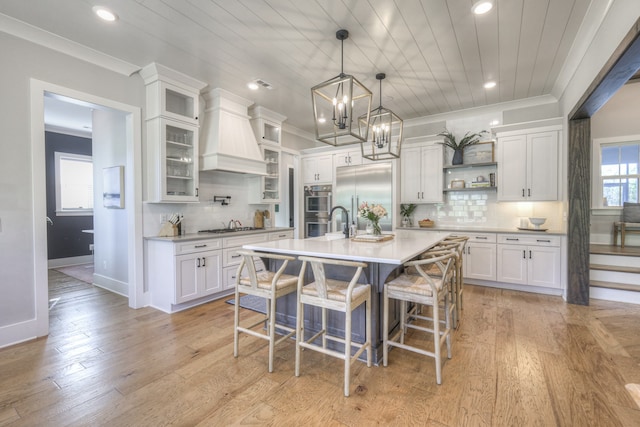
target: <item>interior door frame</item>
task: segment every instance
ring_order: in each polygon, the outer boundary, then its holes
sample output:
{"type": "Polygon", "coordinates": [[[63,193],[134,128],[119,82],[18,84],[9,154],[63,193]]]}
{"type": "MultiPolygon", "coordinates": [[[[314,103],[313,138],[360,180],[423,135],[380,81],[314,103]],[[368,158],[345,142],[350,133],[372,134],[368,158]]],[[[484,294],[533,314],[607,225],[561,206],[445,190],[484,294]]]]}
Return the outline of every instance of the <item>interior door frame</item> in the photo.
{"type": "Polygon", "coordinates": [[[33,220],[34,273],[36,324],[36,336],[48,335],[49,328],[46,214],[45,136],[44,115],[44,99],[47,92],[70,98],[86,104],[120,111],[125,113],[127,159],[125,167],[125,181],[132,183],[125,194],[127,206],[132,206],[127,211],[127,220],[130,228],[127,240],[129,259],[128,269],[129,307],[137,308],[148,305],[148,296],[144,290],[143,259],[142,194],[142,157],[141,108],[35,79],[30,79],[31,149],[33,220]]]}

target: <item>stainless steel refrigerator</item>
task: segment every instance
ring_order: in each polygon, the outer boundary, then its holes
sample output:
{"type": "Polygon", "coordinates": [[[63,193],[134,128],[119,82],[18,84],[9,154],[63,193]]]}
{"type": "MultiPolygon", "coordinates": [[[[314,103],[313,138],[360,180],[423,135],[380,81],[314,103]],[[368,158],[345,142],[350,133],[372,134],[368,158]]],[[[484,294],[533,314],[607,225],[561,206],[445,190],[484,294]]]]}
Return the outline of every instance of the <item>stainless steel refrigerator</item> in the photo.
{"type": "MultiPolygon", "coordinates": [[[[336,172],[336,185],[334,192],[333,207],[342,206],[349,212],[349,222],[354,221],[360,231],[366,228],[366,219],[358,217],[358,206],[365,201],[369,204],[381,204],[388,212],[387,217],[382,218],[380,222],[382,230],[391,231],[393,222],[392,213],[392,164],[388,162],[375,162],[370,164],[354,166],[337,167],[336,172]]],[[[342,223],[343,219],[340,210],[335,210],[333,216],[334,230],[342,230],[342,223]]]]}

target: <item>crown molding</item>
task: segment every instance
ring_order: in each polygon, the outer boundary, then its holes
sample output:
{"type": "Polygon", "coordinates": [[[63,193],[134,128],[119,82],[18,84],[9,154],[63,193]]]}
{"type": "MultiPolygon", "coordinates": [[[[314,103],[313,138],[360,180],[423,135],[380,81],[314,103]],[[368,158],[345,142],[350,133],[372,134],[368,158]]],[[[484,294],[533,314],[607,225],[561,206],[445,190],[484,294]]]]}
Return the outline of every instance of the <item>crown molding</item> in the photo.
{"type": "Polygon", "coordinates": [[[130,76],[142,67],[127,62],[72,41],[24,22],[0,13],[0,31],[73,57],[123,75],[130,76]]]}

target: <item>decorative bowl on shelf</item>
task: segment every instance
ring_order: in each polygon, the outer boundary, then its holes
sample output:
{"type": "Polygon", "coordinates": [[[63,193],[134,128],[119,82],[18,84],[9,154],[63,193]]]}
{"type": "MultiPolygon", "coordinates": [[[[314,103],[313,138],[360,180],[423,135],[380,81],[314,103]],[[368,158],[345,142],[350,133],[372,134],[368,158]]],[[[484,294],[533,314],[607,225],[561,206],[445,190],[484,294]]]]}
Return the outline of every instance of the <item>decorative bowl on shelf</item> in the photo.
{"type": "Polygon", "coordinates": [[[546,220],[546,218],[543,218],[529,217],[529,221],[534,225],[534,228],[540,228],[542,224],[544,224],[546,220]]]}
{"type": "Polygon", "coordinates": [[[433,227],[434,225],[434,221],[432,220],[428,220],[419,220],[418,223],[420,227],[424,228],[433,227]]]}

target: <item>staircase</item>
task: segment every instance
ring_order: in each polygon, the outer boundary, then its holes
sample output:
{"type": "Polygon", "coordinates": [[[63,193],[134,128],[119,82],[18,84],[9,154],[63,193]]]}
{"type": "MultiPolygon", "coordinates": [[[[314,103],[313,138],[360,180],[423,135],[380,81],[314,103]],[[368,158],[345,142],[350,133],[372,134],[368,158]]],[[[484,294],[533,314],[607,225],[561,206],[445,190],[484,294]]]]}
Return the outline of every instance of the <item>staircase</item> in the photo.
{"type": "Polygon", "coordinates": [[[618,246],[593,244],[590,247],[590,297],[592,298],[640,304],[640,247],[627,246],[623,249],[618,246]]]}

